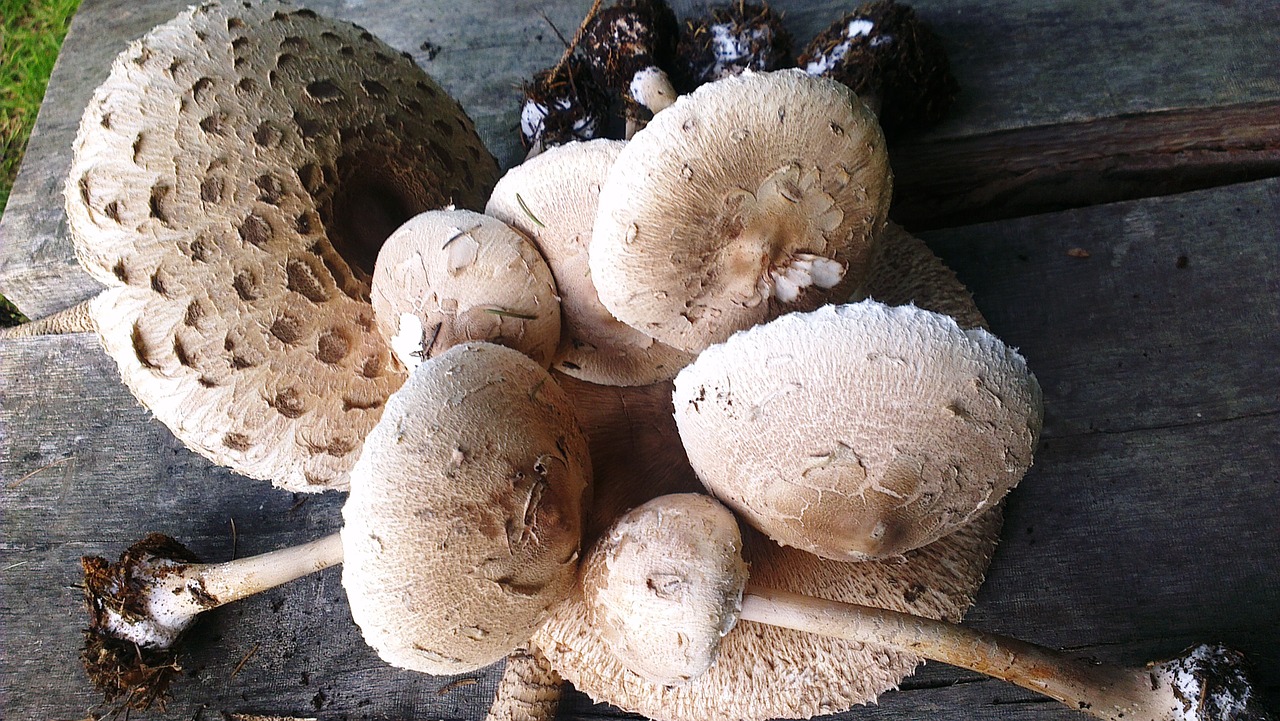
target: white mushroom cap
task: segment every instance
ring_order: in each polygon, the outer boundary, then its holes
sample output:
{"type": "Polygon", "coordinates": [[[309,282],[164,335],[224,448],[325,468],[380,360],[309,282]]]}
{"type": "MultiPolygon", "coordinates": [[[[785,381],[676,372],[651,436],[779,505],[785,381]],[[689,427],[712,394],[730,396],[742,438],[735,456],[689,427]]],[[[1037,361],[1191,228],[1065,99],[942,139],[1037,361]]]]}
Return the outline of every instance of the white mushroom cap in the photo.
{"type": "Polygon", "coordinates": [[[590,382],[608,385],[643,385],[671,378],[692,360],[694,356],[661,343],[616,319],[599,301],[587,257],[602,184],[624,144],[620,141],[596,140],[556,146],[510,170],[498,181],[485,211],[531,237],[551,267],[561,297],[563,338],[554,366],[563,373],[590,382]]]}
{"type": "Polygon", "coordinates": [[[520,351],[544,367],[549,366],[560,339],[560,307],[550,269],[530,240],[500,220],[468,210],[437,210],[415,216],[389,236],[378,257],[373,276],[371,298],[378,325],[399,360],[409,369],[461,342],[478,341],[497,343],[520,351]]]}
{"type": "Polygon", "coordinates": [[[451,203],[478,208],[498,171],[460,107],[409,59],[354,25],[324,19],[309,10],[277,2],[204,4],[157,28],[123,52],[84,113],[66,186],[67,219],[78,258],[91,275],[111,287],[92,306],[94,321],[127,386],[182,442],[220,464],[295,491],[340,488],[386,398],[404,379],[374,327],[368,281],[379,244],[397,225],[418,212],[451,203]]]}
{"type": "Polygon", "coordinates": [[[909,306],[893,308],[871,301],[788,315],[744,332],[706,351],[675,379],[675,418],[692,465],[710,491],[776,541],[829,558],[851,560],[898,555],[931,542],[964,525],[997,503],[1029,468],[1042,421],[1040,389],[1021,356],[984,330],[962,331],[951,318],[909,306]]]}
{"type": "Polygon", "coordinates": [[[381,421],[371,432],[352,474],[351,494],[343,509],[344,584],[355,620],[368,643],[390,664],[427,673],[452,674],[476,669],[497,661],[526,641],[552,604],[566,596],[575,581],[584,513],[589,497],[591,469],[586,443],[564,395],[546,371],[516,351],[495,344],[461,344],[420,365],[390,401],[381,421]]]}
{"type": "Polygon", "coordinates": [[[621,516],[590,552],[582,570],[582,585],[588,620],[611,650],[633,671],[651,682],[666,685],[682,684],[705,673],[716,658],[722,639],[737,622],[749,571],[742,555],[742,539],[734,514],[713,499],[703,494],[677,494],[659,497],[621,516]]]}
{"type": "Polygon", "coordinates": [[[892,188],[885,146],[874,116],[848,89],[834,81],[812,78],[798,70],[745,74],[703,86],[662,112],[621,151],[603,188],[590,251],[592,276],[603,304],[619,319],[666,344],[694,353],[736,332],[788,311],[812,309],[830,299],[843,299],[864,277],[873,241],[884,225],[892,188]]]}

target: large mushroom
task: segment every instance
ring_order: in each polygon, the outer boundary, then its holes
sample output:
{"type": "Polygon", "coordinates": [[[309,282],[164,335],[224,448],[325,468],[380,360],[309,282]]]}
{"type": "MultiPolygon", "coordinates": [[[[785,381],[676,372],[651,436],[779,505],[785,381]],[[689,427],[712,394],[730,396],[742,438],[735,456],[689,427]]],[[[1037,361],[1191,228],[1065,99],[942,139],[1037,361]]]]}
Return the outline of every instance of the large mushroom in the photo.
{"type": "Polygon", "coordinates": [[[884,225],[892,188],[883,137],[870,111],[842,84],[793,71],[746,73],[703,86],[661,113],[621,151],[602,190],[590,253],[590,268],[601,301],[615,317],[668,345],[696,353],[738,331],[792,310],[810,310],[832,299],[842,299],[863,281],[875,239],[884,225]]]}
{"type": "Polygon", "coordinates": [[[937,540],[992,508],[1029,469],[1042,421],[1041,391],[1022,357],[985,330],[963,330],[950,317],[909,306],[891,308],[872,300],[787,315],[735,335],[726,342],[707,349],[675,379],[675,415],[690,461],[708,490],[777,542],[841,561],[896,556],[937,540]]]}
{"type": "Polygon", "coordinates": [[[199,613],[343,561],[343,582],[354,617],[368,643],[389,663],[432,674],[458,673],[491,664],[525,643],[550,606],[566,595],[575,578],[590,487],[591,465],[586,443],[566,396],[544,369],[515,350],[484,343],[459,345],[421,365],[389,400],[352,473],[352,491],[344,507],[342,532],[298,547],[218,564],[200,564],[176,542],[155,534],[126,551],[117,565],[95,557],[84,558],[87,601],[91,618],[85,659],[94,680],[111,698],[136,690],[124,686],[143,677],[150,684],[130,702],[145,705],[165,690],[136,665],[163,669],[174,644],[199,613]]]}
{"type": "Polygon", "coordinates": [[[535,242],[554,274],[560,298],[563,333],[553,366],[559,371],[585,381],[607,385],[643,385],[673,378],[694,356],[661,343],[616,319],[600,302],[592,276],[588,254],[602,185],[625,143],[602,139],[558,146],[507,171],[495,187],[484,211],[523,232],[535,242]]]}
{"type": "Polygon", "coordinates": [[[422,211],[451,204],[479,209],[497,176],[497,167],[460,107],[409,59],[355,25],[325,19],[306,9],[270,1],[200,5],[155,29],[121,54],[83,116],[65,192],[69,225],[77,255],[87,272],[110,287],[93,302],[92,313],[104,345],[131,391],[186,445],[244,475],[268,479],[285,488],[309,491],[344,487],[364,436],[377,421],[387,396],[404,382],[374,324],[368,297],[373,261],[384,238],[403,221],[422,211]]]}
{"type": "Polygon", "coordinates": [[[587,555],[582,574],[588,617],[605,643],[630,670],[656,684],[683,685],[711,669],[723,640],[741,620],[909,650],[933,659],[992,675],[1051,697],[1093,717],[1110,721],[1237,721],[1268,718],[1245,674],[1241,654],[1217,645],[1201,645],[1172,660],[1137,668],[1122,668],[1078,660],[1047,648],[907,614],[778,591],[751,581],[742,554],[743,543],[733,513],[705,495],[687,494],[660,497],[622,516],[587,555]]]}

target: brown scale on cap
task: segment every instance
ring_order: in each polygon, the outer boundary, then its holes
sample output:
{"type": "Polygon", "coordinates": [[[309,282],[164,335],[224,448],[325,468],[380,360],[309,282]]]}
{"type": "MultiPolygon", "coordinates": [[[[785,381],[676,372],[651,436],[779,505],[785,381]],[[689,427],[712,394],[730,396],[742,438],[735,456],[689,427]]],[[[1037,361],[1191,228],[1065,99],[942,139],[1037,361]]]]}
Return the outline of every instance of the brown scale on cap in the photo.
{"type": "Polygon", "coordinates": [[[678,48],[682,90],[688,92],[702,84],[740,73],[745,70],[764,71],[778,70],[792,66],[792,37],[783,25],[781,17],[765,4],[737,3],[713,7],[707,16],[686,22],[681,31],[678,48]]]}
{"type": "Polygon", "coordinates": [[[797,65],[811,74],[831,77],[846,85],[877,108],[886,135],[892,138],[938,123],[954,103],[959,86],[951,72],[946,52],[939,37],[919,19],[911,7],[889,0],[865,4],[839,20],[815,37],[798,58],[797,65]]]}
{"type": "Polygon", "coordinates": [[[384,238],[404,220],[422,211],[450,204],[479,209],[497,176],[497,167],[461,108],[408,58],[356,26],[322,18],[309,10],[268,2],[202,5],[153,30],[121,54],[84,114],[66,187],[66,205],[77,256],[89,273],[110,287],[92,306],[99,332],[132,392],[188,446],[235,471],[299,491],[343,487],[364,435],[376,422],[386,398],[404,380],[375,328],[368,298],[373,261],[384,238]]]}

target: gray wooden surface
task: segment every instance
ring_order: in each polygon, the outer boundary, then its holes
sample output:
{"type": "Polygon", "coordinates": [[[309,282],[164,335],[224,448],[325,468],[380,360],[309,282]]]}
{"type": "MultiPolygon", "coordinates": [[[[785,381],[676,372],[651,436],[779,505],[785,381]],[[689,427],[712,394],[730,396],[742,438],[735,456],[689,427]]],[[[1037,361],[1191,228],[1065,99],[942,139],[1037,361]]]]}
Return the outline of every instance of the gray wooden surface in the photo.
{"type": "MultiPolygon", "coordinates": [[[[1036,466],[1009,500],[1004,539],[968,623],[1095,656],[1137,662],[1170,654],[1199,639],[1225,640],[1251,654],[1275,708],[1280,689],[1280,534],[1274,520],[1280,497],[1280,179],[930,232],[925,236],[971,287],[996,333],[1024,351],[1046,390],[1046,427],[1036,466]]],[[[0,341],[0,716],[7,719],[80,719],[102,710],[75,660],[82,622],[77,577],[80,554],[114,554],[149,530],[172,533],[210,560],[263,551],[314,537],[338,526],[340,497],[291,496],[217,468],[184,449],[130,397],[93,338],[81,335],[0,341]]],[[[1048,198],[1103,169],[1130,168],[1124,144],[1093,150],[1073,148],[1067,126],[1095,131],[1140,118],[1153,148],[1173,148],[1158,131],[1171,112],[1203,119],[1177,126],[1191,148],[1216,132],[1256,141],[1207,142],[1227,169],[1257,161],[1265,176],[1280,99],[1280,6],[1271,2],[1123,4],[930,0],[918,4],[946,39],[965,93],[952,120],[917,143],[911,178],[929,173],[928,149],[983,147],[949,173],[958,178],[1018,138],[1032,138],[1011,174],[1029,176],[1021,187],[1048,198]],[[1059,165],[1067,151],[1098,162],[1072,175],[1035,172],[1059,165]]],[[[241,713],[327,718],[479,719],[492,696],[497,669],[453,680],[389,670],[364,645],[351,623],[335,569],[248,601],[214,612],[197,626],[175,701],[158,718],[191,719],[241,713]]],[[[96,290],[71,260],[59,195],[80,110],[126,40],[174,14],[186,1],[87,0],[72,30],[0,231],[0,291],[35,317],[71,304],[96,290]]],[[[570,33],[588,2],[330,2],[313,6],[360,23],[414,56],[464,103],[500,159],[514,161],[515,83],[556,58],[559,46],[538,11],[570,33]],[[440,48],[431,61],[424,41],[440,48]]],[[[1012,687],[933,663],[871,707],[840,718],[1072,719],[1077,715],[1012,687]]],[[[781,6],[798,36],[827,23],[836,3],[809,1],[781,6]]],[[[991,202],[982,187],[937,189],[955,218],[991,202]]],[[[615,718],[619,713],[575,693],[566,701],[561,718],[615,718]]],[[[1191,152],[1158,168],[1161,175],[1201,156],[1191,152]]]]}

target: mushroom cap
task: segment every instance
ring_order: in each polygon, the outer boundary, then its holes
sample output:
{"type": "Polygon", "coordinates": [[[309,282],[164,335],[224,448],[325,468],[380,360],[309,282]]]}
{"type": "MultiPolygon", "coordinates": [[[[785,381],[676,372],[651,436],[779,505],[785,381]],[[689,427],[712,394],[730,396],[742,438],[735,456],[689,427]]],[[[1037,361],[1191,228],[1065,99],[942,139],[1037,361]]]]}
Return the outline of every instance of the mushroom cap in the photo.
{"type": "Polygon", "coordinates": [[[875,96],[881,124],[887,136],[891,138],[934,124],[943,117],[955,101],[958,85],[950,70],[948,57],[940,38],[918,18],[913,7],[892,0],[867,2],[837,21],[816,36],[801,54],[797,64],[811,74],[831,77],[850,87],[859,96],[875,96]]]}
{"type": "Polygon", "coordinates": [[[675,379],[675,418],[691,463],[708,490],[777,542],[841,561],[894,556],[930,543],[972,520],[999,501],[1029,468],[1042,421],[1041,391],[1021,356],[983,329],[964,331],[950,317],[909,306],[892,308],[871,300],[784,316],[706,350],[675,379]]]}
{"type": "Polygon", "coordinates": [[[874,247],[869,270],[862,286],[855,291],[847,302],[855,302],[870,298],[892,306],[913,304],[922,309],[951,316],[962,329],[988,328],[987,323],[976,306],[970,293],[951,270],[920,240],[895,223],[889,222],[874,247]]]}
{"type": "MultiPolygon", "coordinates": [[[[719,660],[704,677],[680,688],[653,684],[624,669],[587,623],[580,590],[560,604],[534,638],[560,673],[593,698],[659,719],[734,720],[740,719],[799,718],[843,711],[856,704],[870,702],[911,673],[920,659],[896,650],[752,624],[740,624],[724,639],[719,660]]],[[[798,549],[780,546],[750,527],[743,527],[744,553],[756,581],[768,587],[959,621],[981,583],[1000,528],[999,505],[970,524],[934,543],[893,560],[850,563],[823,559],[798,549]]],[[[662,400],[659,391],[672,386],[668,383],[636,388],[603,388],[579,382],[576,389],[566,381],[566,390],[574,399],[590,398],[598,415],[582,418],[590,440],[596,481],[589,525],[592,537],[625,510],[661,494],[691,491],[698,488],[692,469],[681,459],[682,447],[670,448],[675,419],[644,421],[662,400]],[[631,463],[632,456],[647,460],[651,452],[608,443],[625,432],[644,440],[642,445],[665,458],[654,474],[653,464],[631,463]],[[615,448],[610,465],[598,448],[615,448]],[[621,396],[609,403],[594,403],[611,393],[621,396]]],[[[930,309],[963,308],[965,317],[983,323],[966,289],[922,242],[904,233],[894,233],[898,241],[876,249],[867,279],[857,291],[894,305],[911,302],[930,309]],[[916,276],[898,279],[895,274],[908,269],[916,276]]]]}
{"type": "Polygon", "coordinates": [[[671,378],[693,359],[692,355],[663,344],[617,320],[599,301],[589,266],[588,251],[600,193],[609,170],[625,143],[604,139],[560,145],[513,168],[498,181],[484,211],[528,235],[542,252],[555,278],[561,301],[562,339],[553,367],[567,375],[603,385],[644,385],[671,378]]]}
{"type": "Polygon", "coordinates": [[[742,556],[742,537],[732,512],[707,495],[693,493],[661,496],[622,515],[589,552],[582,568],[582,586],[587,619],[615,655],[624,660],[628,668],[655,684],[681,685],[705,673],[717,656],[722,638],[734,627],[741,611],[742,594],[748,579],[748,568],[742,556]]]}
{"type": "Polygon", "coordinates": [[[388,403],[382,419],[370,434],[352,474],[351,493],[343,509],[344,582],[353,616],[368,643],[390,664],[426,673],[451,674],[477,669],[500,659],[526,641],[552,604],[566,596],[575,584],[583,517],[589,499],[591,466],[586,443],[565,396],[545,370],[517,351],[489,343],[461,344],[421,364],[388,403]]]}
{"type": "Polygon", "coordinates": [[[833,298],[844,298],[862,281],[874,239],[883,228],[892,188],[883,138],[871,112],[841,84],[792,70],[769,73],[748,73],[705,85],[661,113],[622,149],[602,189],[590,251],[590,268],[601,301],[615,317],[664,343],[695,353],[737,331],[793,310],[810,310],[833,298]]]}
{"type": "Polygon", "coordinates": [[[451,203],[480,208],[498,170],[460,107],[409,59],[356,26],[319,17],[310,10],[268,2],[201,5],[156,28],[122,53],[83,114],[65,194],[70,231],[80,263],[109,288],[92,306],[94,321],[128,388],[184,443],[219,464],[292,490],[341,489],[364,436],[378,419],[386,397],[404,381],[374,327],[368,281],[380,243],[397,225],[418,212],[451,203]]]}
{"type": "Polygon", "coordinates": [[[469,210],[437,210],[419,214],[398,228],[385,242],[375,265],[371,295],[377,324],[399,361],[410,369],[453,346],[468,341],[489,342],[510,347],[527,355],[544,368],[550,365],[561,337],[560,306],[552,273],[535,246],[521,233],[500,220],[469,210]]]}

